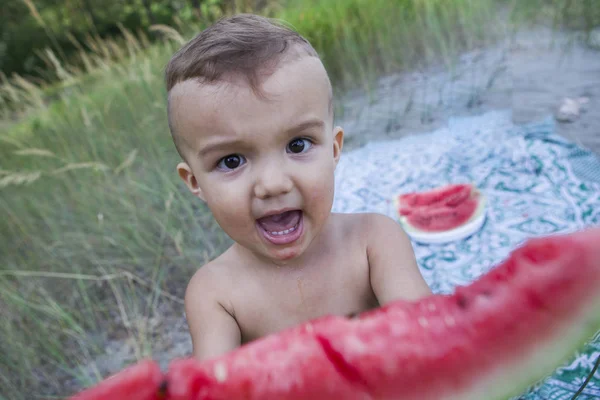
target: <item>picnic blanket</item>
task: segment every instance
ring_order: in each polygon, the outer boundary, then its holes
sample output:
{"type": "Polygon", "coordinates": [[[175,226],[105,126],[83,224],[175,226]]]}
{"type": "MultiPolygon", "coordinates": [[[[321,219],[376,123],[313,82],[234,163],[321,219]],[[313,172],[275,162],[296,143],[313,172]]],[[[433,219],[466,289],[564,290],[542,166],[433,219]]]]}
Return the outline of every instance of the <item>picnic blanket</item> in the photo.
{"type": "MultiPolygon", "coordinates": [[[[467,239],[440,245],[413,244],[418,263],[425,279],[435,293],[451,293],[456,285],[468,284],[507,257],[510,252],[528,238],[542,235],[571,232],[593,225],[600,225],[600,162],[593,153],[579,147],[554,133],[555,125],[551,117],[534,124],[519,126],[512,124],[510,111],[497,111],[474,117],[452,119],[445,127],[434,132],[390,141],[372,143],[343,155],[336,171],[336,190],[333,209],[337,212],[376,212],[395,217],[392,198],[399,193],[422,190],[449,183],[472,182],[488,197],[487,219],[482,229],[467,239]]],[[[595,361],[600,355],[600,334],[549,377],[523,394],[519,399],[534,400],[570,400],[590,373],[595,361]]],[[[592,379],[578,400],[600,399],[600,370],[592,379]]]]}

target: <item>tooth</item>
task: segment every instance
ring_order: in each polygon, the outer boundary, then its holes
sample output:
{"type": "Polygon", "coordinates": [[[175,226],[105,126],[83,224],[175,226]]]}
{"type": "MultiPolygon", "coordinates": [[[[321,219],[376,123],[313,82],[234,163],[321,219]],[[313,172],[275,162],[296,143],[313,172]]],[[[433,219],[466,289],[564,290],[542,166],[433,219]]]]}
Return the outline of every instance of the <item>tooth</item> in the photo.
{"type": "Polygon", "coordinates": [[[274,231],[268,232],[271,234],[276,236],[279,235],[284,235],[292,232],[296,230],[298,226],[299,225],[297,225],[293,227],[282,231],[274,231]]]}

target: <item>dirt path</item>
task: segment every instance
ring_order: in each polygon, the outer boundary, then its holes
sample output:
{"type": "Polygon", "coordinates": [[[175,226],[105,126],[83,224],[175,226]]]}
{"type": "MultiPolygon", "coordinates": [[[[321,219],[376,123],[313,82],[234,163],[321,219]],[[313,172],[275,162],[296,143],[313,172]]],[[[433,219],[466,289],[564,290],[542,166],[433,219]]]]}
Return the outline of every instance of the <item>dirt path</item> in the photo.
{"type": "Polygon", "coordinates": [[[359,92],[351,94],[344,102],[344,115],[337,121],[345,127],[349,147],[354,148],[371,141],[399,137],[433,130],[445,124],[450,117],[480,114],[490,110],[511,109],[516,124],[531,122],[556,114],[565,98],[584,98],[587,102],[578,118],[571,122],[557,122],[557,132],[600,155],[600,50],[588,47],[575,39],[575,34],[559,33],[544,29],[521,33],[496,45],[464,55],[451,71],[447,68],[430,68],[424,71],[398,74],[382,78],[370,98],[359,92]]]}

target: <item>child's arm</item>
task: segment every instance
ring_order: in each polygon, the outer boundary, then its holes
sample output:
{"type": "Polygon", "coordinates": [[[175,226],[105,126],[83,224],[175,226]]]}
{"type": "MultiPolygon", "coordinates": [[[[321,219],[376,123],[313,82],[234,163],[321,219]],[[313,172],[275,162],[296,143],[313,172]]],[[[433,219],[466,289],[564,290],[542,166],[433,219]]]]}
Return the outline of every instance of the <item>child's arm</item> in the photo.
{"type": "Polygon", "coordinates": [[[431,291],[419,271],[411,243],[407,235],[397,222],[383,215],[368,214],[368,239],[367,252],[369,264],[371,285],[380,305],[382,305],[399,298],[413,300],[430,295],[431,291]]]}
{"type": "Polygon", "coordinates": [[[215,276],[204,266],[196,273],[190,282],[186,291],[185,300],[185,312],[192,340],[194,357],[201,360],[221,355],[240,346],[241,342],[241,335],[239,327],[230,310],[226,308],[225,302],[219,298],[224,291],[215,276]]]}

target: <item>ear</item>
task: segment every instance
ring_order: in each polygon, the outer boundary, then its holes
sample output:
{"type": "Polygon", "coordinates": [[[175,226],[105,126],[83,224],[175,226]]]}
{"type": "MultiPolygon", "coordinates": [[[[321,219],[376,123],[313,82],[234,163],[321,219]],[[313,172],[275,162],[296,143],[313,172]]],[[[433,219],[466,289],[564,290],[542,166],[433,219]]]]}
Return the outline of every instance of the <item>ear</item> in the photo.
{"type": "Polygon", "coordinates": [[[198,184],[197,180],[193,173],[193,172],[188,164],[184,162],[182,162],[177,165],[177,170],[179,175],[193,194],[205,202],[205,199],[202,191],[198,184]]]}
{"type": "Polygon", "coordinates": [[[344,132],[342,128],[338,126],[334,129],[333,133],[334,137],[333,146],[333,150],[334,162],[336,166],[340,158],[342,149],[343,147],[343,142],[344,132]]]}

